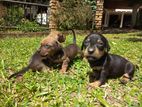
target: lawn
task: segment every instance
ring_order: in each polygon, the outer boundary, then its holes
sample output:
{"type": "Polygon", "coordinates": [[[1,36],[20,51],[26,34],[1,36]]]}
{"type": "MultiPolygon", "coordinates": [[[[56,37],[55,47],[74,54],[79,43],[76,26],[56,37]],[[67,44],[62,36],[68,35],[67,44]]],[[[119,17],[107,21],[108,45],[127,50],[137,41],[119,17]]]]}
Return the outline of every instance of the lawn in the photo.
{"type": "MultiPolygon", "coordinates": [[[[33,53],[39,46],[40,41],[45,36],[39,37],[23,37],[17,38],[7,37],[0,40],[0,107],[51,107],[49,106],[58,107],[99,107],[103,106],[110,107],[142,107],[142,48],[142,33],[126,33],[124,34],[105,34],[105,36],[109,41],[111,48],[110,53],[118,54],[128,59],[135,64],[139,66],[139,69],[135,73],[134,77],[132,81],[125,85],[120,84],[119,79],[113,79],[109,80],[106,84],[99,88],[95,89],[88,89],[88,77],[87,72],[91,70],[88,63],[78,58],[76,58],[70,67],[68,71],[69,73],[65,75],[61,75],[58,69],[53,70],[53,73],[37,72],[29,72],[24,75],[24,79],[21,81],[14,82],[14,79],[8,81],[7,78],[10,74],[19,70],[23,67],[26,66],[30,57],[33,53]]],[[[77,35],[77,42],[80,47],[85,35],[77,35]]],[[[66,45],[72,42],[72,35],[68,35],[66,41],[64,45],[66,45]]]]}

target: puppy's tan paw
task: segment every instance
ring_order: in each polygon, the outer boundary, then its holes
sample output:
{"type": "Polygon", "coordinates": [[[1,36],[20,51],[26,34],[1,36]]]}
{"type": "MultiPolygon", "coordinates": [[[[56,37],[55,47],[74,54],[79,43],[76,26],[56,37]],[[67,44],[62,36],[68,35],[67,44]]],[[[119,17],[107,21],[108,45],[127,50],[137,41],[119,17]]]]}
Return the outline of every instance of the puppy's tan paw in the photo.
{"type": "Polygon", "coordinates": [[[47,72],[52,73],[53,72],[51,68],[47,67],[43,67],[45,68],[42,68],[42,72],[47,73],[47,72]]]}
{"type": "Polygon", "coordinates": [[[96,81],[94,82],[89,84],[90,87],[95,88],[99,87],[101,84],[101,82],[100,81],[96,81]]]}
{"type": "Polygon", "coordinates": [[[121,77],[120,82],[123,84],[125,84],[130,81],[130,78],[128,74],[125,74],[121,77]]]}
{"type": "Polygon", "coordinates": [[[62,67],[62,69],[60,71],[61,74],[66,74],[67,72],[66,73],[67,69],[66,67],[62,67]]]}
{"type": "Polygon", "coordinates": [[[66,74],[67,72],[63,70],[60,70],[61,75],[62,74],[66,74]]]}

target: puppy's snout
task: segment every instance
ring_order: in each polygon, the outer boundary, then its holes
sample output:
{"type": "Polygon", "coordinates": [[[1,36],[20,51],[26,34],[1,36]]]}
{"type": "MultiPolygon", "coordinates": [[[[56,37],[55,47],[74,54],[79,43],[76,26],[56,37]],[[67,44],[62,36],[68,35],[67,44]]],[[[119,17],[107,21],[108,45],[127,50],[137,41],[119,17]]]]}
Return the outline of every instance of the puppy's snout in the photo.
{"type": "Polygon", "coordinates": [[[94,50],[93,48],[88,48],[88,53],[91,54],[95,51],[94,50]]]}

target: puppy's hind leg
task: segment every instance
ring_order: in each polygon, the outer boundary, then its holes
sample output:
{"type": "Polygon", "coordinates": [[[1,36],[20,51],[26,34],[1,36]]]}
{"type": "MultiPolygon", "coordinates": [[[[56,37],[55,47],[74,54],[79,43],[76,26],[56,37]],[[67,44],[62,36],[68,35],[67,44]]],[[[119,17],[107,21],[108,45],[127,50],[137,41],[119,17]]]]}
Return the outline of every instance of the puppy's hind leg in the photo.
{"type": "Polygon", "coordinates": [[[68,59],[67,57],[63,62],[62,67],[60,71],[61,74],[62,72],[62,74],[66,73],[68,66],[68,65],[70,61],[69,57],[68,59]]]}
{"type": "Polygon", "coordinates": [[[51,69],[49,67],[45,66],[42,68],[43,73],[44,72],[47,72],[52,73],[51,69]]]}
{"type": "Polygon", "coordinates": [[[132,79],[132,78],[134,74],[134,67],[135,69],[134,65],[130,62],[128,62],[125,67],[125,71],[123,75],[123,77],[122,75],[120,82],[121,80],[121,83],[125,84],[132,79]]]}

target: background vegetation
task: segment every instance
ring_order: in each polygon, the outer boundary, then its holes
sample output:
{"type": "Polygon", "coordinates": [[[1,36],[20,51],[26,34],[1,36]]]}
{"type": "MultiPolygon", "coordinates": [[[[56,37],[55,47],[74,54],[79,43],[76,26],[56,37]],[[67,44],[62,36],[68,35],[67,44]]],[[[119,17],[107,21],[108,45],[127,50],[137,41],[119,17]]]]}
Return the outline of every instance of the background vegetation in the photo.
{"type": "MultiPolygon", "coordinates": [[[[0,26],[4,26],[3,27],[5,26],[9,28],[10,30],[10,27],[14,29],[11,29],[11,31],[17,30],[19,31],[28,32],[43,31],[44,29],[40,27],[40,26],[37,22],[33,20],[34,21],[27,20],[29,19],[24,18],[24,9],[21,7],[14,6],[12,7],[12,6],[7,9],[7,13],[5,17],[1,18],[0,19],[0,26]]],[[[3,29],[0,29],[0,31],[2,30],[3,32],[3,29]]]]}
{"type": "MultiPolygon", "coordinates": [[[[126,85],[120,84],[119,79],[113,79],[109,80],[106,84],[99,88],[95,89],[88,89],[88,77],[87,72],[91,70],[87,62],[81,60],[77,57],[71,65],[68,71],[69,72],[67,75],[63,75],[59,74],[59,69],[53,69],[53,73],[49,73],[29,72],[24,75],[24,79],[21,81],[13,81],[16,79],[8,80],[6,79],[10,74],[19,70],[24,66],[26,66],[29,59],[35,50],[39,47],[39,43],[43,37],[28,37],[14,38],[8,37],[0,40],[0,107],[51,107],[49,106],[56,107],[94,107],[98,106],[100,107],[104,105],[107,107],[142,107],[142,72],[141,74],[142,68],[142,33],[132,33],[130,34],[104,34],[108,39],[111,46],[111,49],[110,53],[118,54],[128,59],[135,64],[139,66],[139,70],[136,70],[135,75],[132,82],[130,82],[126,85]]],[[[82,42],[85,37],[83,33],[83,35],[77,35],[77,42],[80,47],[82,42]]],[[[66,45],[72,42],[72,35],[68,35],[66,41],[64,45],[66,45]]]]}
{"type": "MultiPolygon", "coordinates": [[[[58,17],[58,25],[59,29],[65,30],[68,29],[72,28],[77,29],[90,29],[94,26],[92,26],[93,17],[96,7],[96,2],[91,0],[62,0],[61,4],[60,2],[60,7],[58,13],[56,17],[58,17]]],[[[37,31],[41,31],[46,30],[41,28],[41,25],[38,24],[35,20],[36,19],[30,20],[26,19],[24,16],[24,8],[16,6],[10,6],[12,7],[8,7],[6,16],[2,18],[0,18],[0,24],[1,26],[14,27],[12,26],[16,27],[16,30],[25,31],[23,32],[33,31],[33,32],[37,31]]],[[[43,26],[46,27],[48,28],[48,26],[43,26]]]]}
{"type": "Polygon", "coordinates": [[[57,17],[58,21],[58,25],[60,29],[68,29],[72,28],[79,29],[91,29],[92,27],[93,16],[93,12],[95,12],[95,0],[94,2],[90,0],[63,0],[60,4],[60,6],[57,17]]]}

